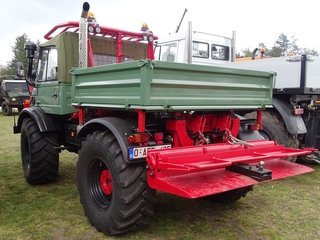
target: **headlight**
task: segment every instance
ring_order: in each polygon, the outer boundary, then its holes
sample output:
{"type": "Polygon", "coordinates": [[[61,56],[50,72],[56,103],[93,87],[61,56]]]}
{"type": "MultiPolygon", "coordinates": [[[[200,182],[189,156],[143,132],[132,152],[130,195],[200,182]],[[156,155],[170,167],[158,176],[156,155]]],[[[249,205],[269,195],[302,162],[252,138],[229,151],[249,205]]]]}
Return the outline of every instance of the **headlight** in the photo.
{"type": "Polygon", "coordinates": [[[12,98],[12,101],[16,101],[16,98],[12,98]]]}
{"type": "Polygon", "coordinates": [[[91,33],[93,33],[94,29],[92,26],[88,26],[88,31],[91,33]]]}

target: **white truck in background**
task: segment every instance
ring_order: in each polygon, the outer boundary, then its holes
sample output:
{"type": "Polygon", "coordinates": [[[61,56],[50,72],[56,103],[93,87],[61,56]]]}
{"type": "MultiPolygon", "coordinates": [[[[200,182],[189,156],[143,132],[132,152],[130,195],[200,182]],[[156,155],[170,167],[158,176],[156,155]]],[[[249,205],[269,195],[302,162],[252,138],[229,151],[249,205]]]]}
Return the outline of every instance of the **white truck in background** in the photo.
{"type": "MultiPolygon", "coordinates": [[[[155,49],[155,56],[156,60],[197,64],[204,64],[208,65],[217,64],[227,67],[276,72],[277,74],[273,94],[273,108],[267,109],[263,113],[263,128],[260,132],[266,138],[274,140],[288,147],[300,148],[309,147],[320,149],[320,58],[303,55],[299,56],[292,56],[273,58],[259,56],[250,58],[255,61],[239,61],[244,59],[236,59],[235,49],[236,43],[236,35],[234,31],[231,38],[208,33],[193,31],[191,22],[189,22],[188,30],[184,33],[175,33],[158,39],[155,49]]],[[[320,155],[318,151],[314,153],[303,157],[304,161],[320,163],[320,155]]],[[[256,112],[246,113],[246,117],[256,117],[256,112]]],[[[291,162],[297,159],[292,157],[291,162]]]]}
{"type": "Polygon", "coordinates": [[[189,22],[187,32],[175,33],[159,38],[156,43],[155,52],[155,56],[156,60],[175,62],[199,64],[203,64],[207,65],[216,64],[235,61],[235,44],[236,34],[234,30],[231,38],[214,34],[201,32],[192,30],[192,23],[189,22]]]}

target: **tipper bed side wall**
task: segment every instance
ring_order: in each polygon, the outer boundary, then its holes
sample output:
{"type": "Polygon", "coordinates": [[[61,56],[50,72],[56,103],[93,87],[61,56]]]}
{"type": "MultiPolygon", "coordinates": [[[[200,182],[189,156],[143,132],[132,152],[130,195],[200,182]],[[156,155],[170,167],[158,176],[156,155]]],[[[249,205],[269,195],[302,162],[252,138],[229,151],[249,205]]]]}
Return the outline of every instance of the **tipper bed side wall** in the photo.
{"type": "Polygon", "coordinates": [[[274,75],[270,72],[263,72],[234,69],[226,69],[221,67],[203,66],[196,66],[187,64],[175,63],[170,63],[145,59],[121,64],[102,66],[84,69],[75,69],[71,71],[72,77],[72,106],[87,107],[93,106],[120,109],[144,109],[153,111],[162,110],[220,110],[253,109],[264,108],[272,104],[272,91],[274,75]]]}

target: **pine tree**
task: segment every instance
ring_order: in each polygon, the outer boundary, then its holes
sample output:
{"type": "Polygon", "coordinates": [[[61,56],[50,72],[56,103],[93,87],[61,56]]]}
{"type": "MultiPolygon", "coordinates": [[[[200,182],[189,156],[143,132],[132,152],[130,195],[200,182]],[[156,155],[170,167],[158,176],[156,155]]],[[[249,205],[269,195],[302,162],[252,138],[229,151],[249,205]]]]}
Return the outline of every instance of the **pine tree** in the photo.
{"type": "Polygon", "coordinates": [[[26,56],[24,48],[24,44],[28,41],[27,35],[25,33],[20,36],[16,37],[15,45],[10,48],[12,48],[13,56],[12,60],[8,62],[8,66],[7,71],[8,69],[8,74],[15,75],[16,73],[16,64],[18,61],[23,63],[25,67],[25,69],[28,65],[28,60],[26,56]]]}
{"type": "MultiPolygon", "coordinates": [[[[13,53],[13,57],[11,61],[8,62],[6,67],[3,67],[2,72],[4,74],[10,76],[16,75],[16,63],[18,62],[22,62],[24,65],[25,71],[28,67],[28,58],[26,57],[26,53],[24,47],[25,43],[29,41],[29,40],[26,34],[25,33],[20,36],[16,37],[16,40],[14,46],[11,47],[13,53]]],[[[38,47],[40,43],[38,39],[37,43],[38,47]]],[[[34,67],[33,65],[33,69],[35,69],[34,67]]]]}

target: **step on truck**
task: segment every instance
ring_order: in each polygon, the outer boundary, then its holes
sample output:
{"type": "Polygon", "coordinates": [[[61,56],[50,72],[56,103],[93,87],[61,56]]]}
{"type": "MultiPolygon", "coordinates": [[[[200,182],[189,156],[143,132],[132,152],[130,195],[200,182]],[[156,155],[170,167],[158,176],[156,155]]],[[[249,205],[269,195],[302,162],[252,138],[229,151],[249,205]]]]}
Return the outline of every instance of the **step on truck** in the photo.
{"type": "Polygon", "coordinates": [[[60,151],[67,150],[78,154],[77,169],[77,181],[81,204],[91,224],[107,235],[121,234],[147,224],[154,212],[153,208],[157,201],[156,190],[187,198],[206,198],[216,202],[234,202],[247,194],[255,184],[314,171],[309,167],[286,161],[290,157],[309,154],[315,149],[298,149],[288,148],[266,139],[259,132],[263,110],[272,104],[274,73],[248,70],[226,69],[221,67],[159,61],[154,59],[154,41],[158,38],[144,25],[138,33],[99,25],[93,14],[89,13],[89,4],[84,2],[80,20],[58,24],[44,36],[48,41],[40,45],[38,54],[34,54],[38,47],[29,41],[25,46],[29,64],[26,81],[33,89],[29,108],[22,109],[13,129],[15,133],[20,133],[22,165],[26,181],[31,184],[41,184],[55,181],[58,174],[60,151]],[[258,111],[255,121],[241,117],[241,112],[258,111]],[[31,81],[32,72],[31,68],[35,55],[38,61],[35,81],[31,81]]]}

